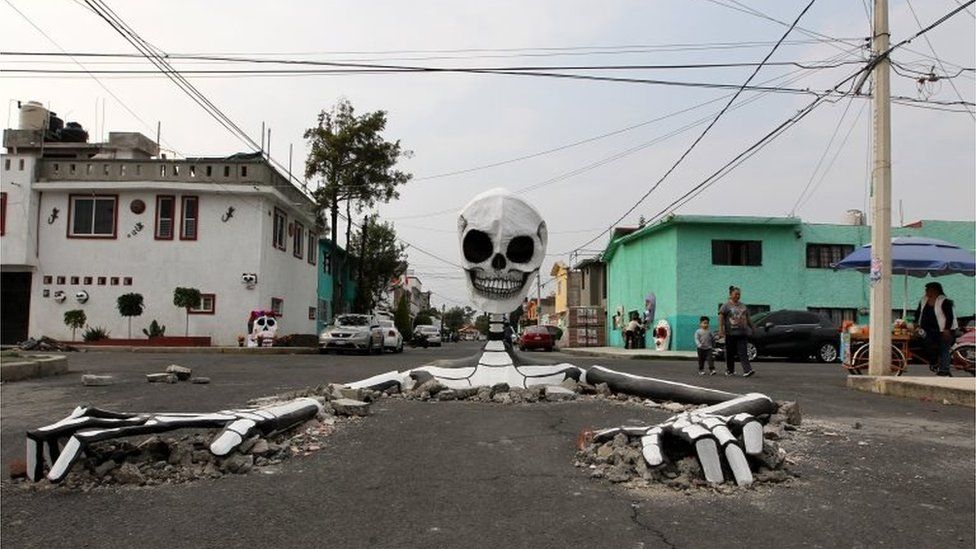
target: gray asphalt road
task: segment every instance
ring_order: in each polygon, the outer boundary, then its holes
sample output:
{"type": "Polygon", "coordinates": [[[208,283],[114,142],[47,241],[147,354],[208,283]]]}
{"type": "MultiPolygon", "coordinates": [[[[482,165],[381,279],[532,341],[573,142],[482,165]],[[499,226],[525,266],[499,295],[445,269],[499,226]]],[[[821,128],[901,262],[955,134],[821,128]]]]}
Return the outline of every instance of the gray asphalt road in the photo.
{"type": "MultiPolygon", "coordinates": [[[[604,401],[504,406],[460,402],[428,403],[385,400],[374,407],[374,416],[329,438],[324,450],[263,472],[174,486],[33,493],[4,480],[0,510],[0,539],[5,547],[97,547],[118,548],[343,546],[348,547],[728,547],[741,546],[812,547],[973,547],[976,477],[973,410],[850,391],[844,387],[844,374],[837,365],[760,363],[756,378],[698,377],[689,362],[600,361],[610,368],[735,391],[762,391],[778,399],[798,399],[804,411],[804,431],[785,444],[800,476],[786,485],[765,486],[728,495],[704,491],[681,493],[662,488],[639,493],[589,478],[573,466],[573,444],[579,430],[633,421],[656,422],[666,418],[659,412],[604,401]]],[[[332,381],[341,382],[475,352],[472,343],[377,357],[166,355],[95,353],[71,354],[72,375],[2,385],[0,392],[0,454],[5,465],[23,453],[23,430],[58,420],[81,402],[128,411],[206,411],[238,406],[255,397],[332,381]],[[143,376],[172,363],[187,365],[214,381],[209,385],[148,385],[143,376]],[[80,372],[117,374],[121,382],[111,387],[89,388],[80,385],[80,372]]],[[[548,354],[584,366],[592,360],[548,354]]]]}

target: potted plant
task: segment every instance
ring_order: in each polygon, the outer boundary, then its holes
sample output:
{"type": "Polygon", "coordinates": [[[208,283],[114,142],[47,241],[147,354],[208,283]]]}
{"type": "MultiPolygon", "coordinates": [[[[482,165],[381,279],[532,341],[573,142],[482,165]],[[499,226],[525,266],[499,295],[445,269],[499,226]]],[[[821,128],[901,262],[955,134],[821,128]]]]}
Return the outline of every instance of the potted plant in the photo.
{"type": "Polygon", "coordinates": [[[174,297],[173,301],[174,305],[185,309],[186,313],[186,319],[185,336],[188,336],[188,326],[189,312],[191,308],[199,307],[201,302],[201,292],[195,288],[191,288],[177,287],[174,292],[174,297]]]}
{"type": "Polygon", "coordinates": [[[121,294],[117,299],[117,309],[122,316],[128,318],[128,338],[131,339],[131,320],[133,316],[139,316],[143,313],[144,305],[143,295],[136,293],[121,294]]]}
{"type": "Polygon", "coordinates": [[[70,310],[65,312],[64,317],[64,323],[72,329],[72,341],[76,340],[75,335],[77,329],[84,327],[87,321],[87,318],[84,310],[70,310]]]}

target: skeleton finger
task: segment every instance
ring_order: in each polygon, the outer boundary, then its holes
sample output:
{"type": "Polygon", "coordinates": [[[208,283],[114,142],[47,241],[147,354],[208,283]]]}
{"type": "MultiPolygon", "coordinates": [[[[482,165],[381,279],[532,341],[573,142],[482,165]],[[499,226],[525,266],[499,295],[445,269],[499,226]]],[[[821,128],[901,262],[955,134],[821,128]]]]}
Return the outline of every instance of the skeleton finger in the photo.
{"type": "Polygon", "coordinates": [[[726,424],[723,418],[711,416],[702,419],[702,425],[710,430],[721,450],[738,485],[742,486],[751,484],[753,480],[752,474],[748,462],[736,438],[726,424]]]}
{"type": "Polygon", "coordinates": [[[663,464],[663,455],[661,445],[661,437],[664,430],[660,427],[655,427],[647,431],[647,434],[641,438],[642,450],[642,454],[647,464],[653,467],[663,464]]]}
{"type": "Polygon", "coordinates": [[[763,445],[763,428],[760,422],[752,415],[745,413],[741,413],[729,418],[728,422],[737,432],[741,432],[745,451],[748,455],[756,455],[762,453],[763,445]]]}
{"type": "Polygon", "coordinates": [[[688,418],[678,418],[670,427],[670,432],[689,443],[694,447],[706,479],[710,483],[720,483],[724,481],[724,475],[722,471],[721,462],[718,449],[718,445],[711,431],[699,423],[692,421],[688,418]]]}

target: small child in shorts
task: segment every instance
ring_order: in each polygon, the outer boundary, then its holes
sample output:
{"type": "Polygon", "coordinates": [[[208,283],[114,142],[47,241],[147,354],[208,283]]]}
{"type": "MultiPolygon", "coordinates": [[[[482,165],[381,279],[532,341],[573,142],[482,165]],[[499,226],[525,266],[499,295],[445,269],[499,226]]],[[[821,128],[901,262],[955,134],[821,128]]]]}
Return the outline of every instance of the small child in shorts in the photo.
{"type": "Polygon", "coordinates": [[[715,375],[713,351],[715,342],[714,335],[709,328],[709,318],[703,315],[700,319],[699,328],[695,333],[695,339],[698,357],[698,372],[700,376],[705,375],[704,365],[707,359],[709,369],[709,375],[715,375]]]}

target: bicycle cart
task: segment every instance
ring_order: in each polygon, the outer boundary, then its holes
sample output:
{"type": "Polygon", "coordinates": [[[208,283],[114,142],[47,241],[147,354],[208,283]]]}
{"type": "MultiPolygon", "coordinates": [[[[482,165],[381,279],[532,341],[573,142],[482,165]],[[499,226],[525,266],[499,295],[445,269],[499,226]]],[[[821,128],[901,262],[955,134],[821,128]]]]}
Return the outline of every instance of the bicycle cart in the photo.
{"type": "MultiPolygon", "coordinates": [[[[930,362],[918,352],[913,351],[911,343],[916,340],[910,333],[897,333],[892,335],[892,343],[890,349],[890,370],[893,375],[900,376],[905,373],[910,361],[916,361],[931,368],[930,362]]],[[[863,375],[869,370],[869,336],[860,334],[849,334],[849,342],[842,336],[842,348],[848,344],[850,351],[843,355],[843,365],[850,375],[863,375]]],[[[974,350],[971,344],[965,345],[955,345],[950,355],[952,367],[976,376],[976,363],[974,363],[974,350]]]]}

